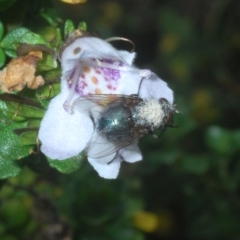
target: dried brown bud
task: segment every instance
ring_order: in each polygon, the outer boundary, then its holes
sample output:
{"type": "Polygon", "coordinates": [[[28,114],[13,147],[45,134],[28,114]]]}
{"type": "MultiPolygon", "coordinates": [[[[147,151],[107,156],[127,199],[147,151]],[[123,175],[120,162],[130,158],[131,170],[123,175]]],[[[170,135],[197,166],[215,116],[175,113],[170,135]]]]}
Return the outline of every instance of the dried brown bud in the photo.
{"type": "Polygon", "coordinates": [[[38,61],[42,59],[42,52],[38,51],[33,51],[28,54],[29,55],[18,57],[16,58],[11,60],[7,67],[0,71],[0,87],[2,92],[6,92],[9,93],[15,90],[20,91],[27,85],[28,88],[32,89],[36,89],[40,86],[44,84],[44,79],[40,76],[35,76],[36,66],[38,61]]]}

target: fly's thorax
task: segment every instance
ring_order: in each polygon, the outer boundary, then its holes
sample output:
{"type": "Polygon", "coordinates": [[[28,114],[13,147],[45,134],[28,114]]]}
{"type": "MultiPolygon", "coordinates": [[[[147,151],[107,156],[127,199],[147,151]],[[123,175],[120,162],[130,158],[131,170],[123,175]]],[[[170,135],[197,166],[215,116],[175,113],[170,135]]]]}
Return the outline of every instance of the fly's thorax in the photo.
{"type": "Polygon", "coordinates": [[[123,103],[116,102],[109,105],[102,111],[97,122],[96,127],[98,131],[102,134],[106,135],[106,137],[110,140],[116,136],[117,135],[123,135],[123,133],[130,133],[131,130],[133,126],[131,121],[128,119],[130,119],[130,115],[131,113],[129,108],[125,107],[123,103]]]}
{"type": "Polygon", "coordinates": [[[163,119],[165,115],[163,108],[158,99],[146,99],[142,101],[132,110],[132,116],[134,123],[134,124],[138,125],[143,126],[152,131],[156,130],[160,127],[163,121],[163,119]]]}

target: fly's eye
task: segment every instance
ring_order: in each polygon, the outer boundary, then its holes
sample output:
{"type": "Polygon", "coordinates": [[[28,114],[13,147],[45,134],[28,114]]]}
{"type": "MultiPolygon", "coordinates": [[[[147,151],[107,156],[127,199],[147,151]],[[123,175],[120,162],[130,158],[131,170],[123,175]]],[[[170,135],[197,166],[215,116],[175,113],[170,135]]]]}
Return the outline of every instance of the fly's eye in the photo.
{"type": "Polygon", "coordinates": [[[167,115],[166,116],[166,122],[165,120],[166,124],[166,125],[171,126],[173,122],[173,113],[172,112],[167,115]]]}

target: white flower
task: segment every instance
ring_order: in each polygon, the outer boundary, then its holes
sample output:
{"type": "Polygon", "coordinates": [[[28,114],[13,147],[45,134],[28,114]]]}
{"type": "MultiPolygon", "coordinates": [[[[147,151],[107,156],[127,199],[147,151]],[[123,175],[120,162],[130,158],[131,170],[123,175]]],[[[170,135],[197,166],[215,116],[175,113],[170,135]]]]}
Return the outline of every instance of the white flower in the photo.
{"type": "MultiPolygon", "coordinates": [[[[48,109],[41,123],[39,134],[39,138],[41,141],[41,151],[51,159],[62,160],[76,156],[85,150],[88,156],[88,160],[101,177],[106,178],[116,178],[118,174],[122,160],[132,163],[141,160],[142,156],[136,142],[122,149],[117,152],[101,158],[93,155],[99,151],[100,145],[95,145],[96,139],[100,137],[97,131],[95,131],[93,122],[89,115],[88,111],[85,111],[86,106],[82,106],[71,104],[79,97],[91,94],[124,94],[126,95],[137,94],[142,98],[166,98],[171,104],[173,101],[173,95],[172,90],[168,88],[167,84],[148,70],[140,70],[132,65],[132,63],[135,57],[135,53],[131,53],[124,51],[118,51],[107,42],[98,38],[92,37],[83,37],[77,39],[70,44],[63,50],[61,58],[62,64],[61,93],[50,102],[48,109]]],[[[111,147],[112,143],[108,141],[104,148],[111,147]]]]}

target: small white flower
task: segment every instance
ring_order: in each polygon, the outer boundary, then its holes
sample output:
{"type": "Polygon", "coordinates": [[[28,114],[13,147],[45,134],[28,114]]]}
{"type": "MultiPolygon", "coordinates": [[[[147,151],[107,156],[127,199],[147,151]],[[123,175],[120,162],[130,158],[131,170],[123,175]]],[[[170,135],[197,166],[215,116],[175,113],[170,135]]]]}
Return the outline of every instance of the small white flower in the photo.
{"type": "MultiPolygon", "coordinates": [[[[117,50],[107,42],[98,38],[92,37],[82,37],[77,39],[70,44],[63,50],[61,58],[62,64],[61,93],[50,102],[48,109],[41,123],[39,134],[39,138],[41,141],[41,151],[51,159],[62,160],[77,156],[85,149],[90,163],[102,178],[116,178],[118,174],[122,160],[132,163],[141,160],[142,156],[136,142],[110,155],[99,158],[93,154],[99,152],[100,145],[94,144],[100,136],[96,130],[95,132],[94,124],[85,106],[74,105],[73,103],[77,98],[91,94],[125,94],[125,95],[138,94],[142,98],[153,98],[157,99],[164,98],[173,104],[173,93],[166,83],[148,70],[141,70],[133,66],[132,64],[136,54],[117,50]]],[[[104,148],[112,147],[112,143],[108,142],[104,148]]]]}

